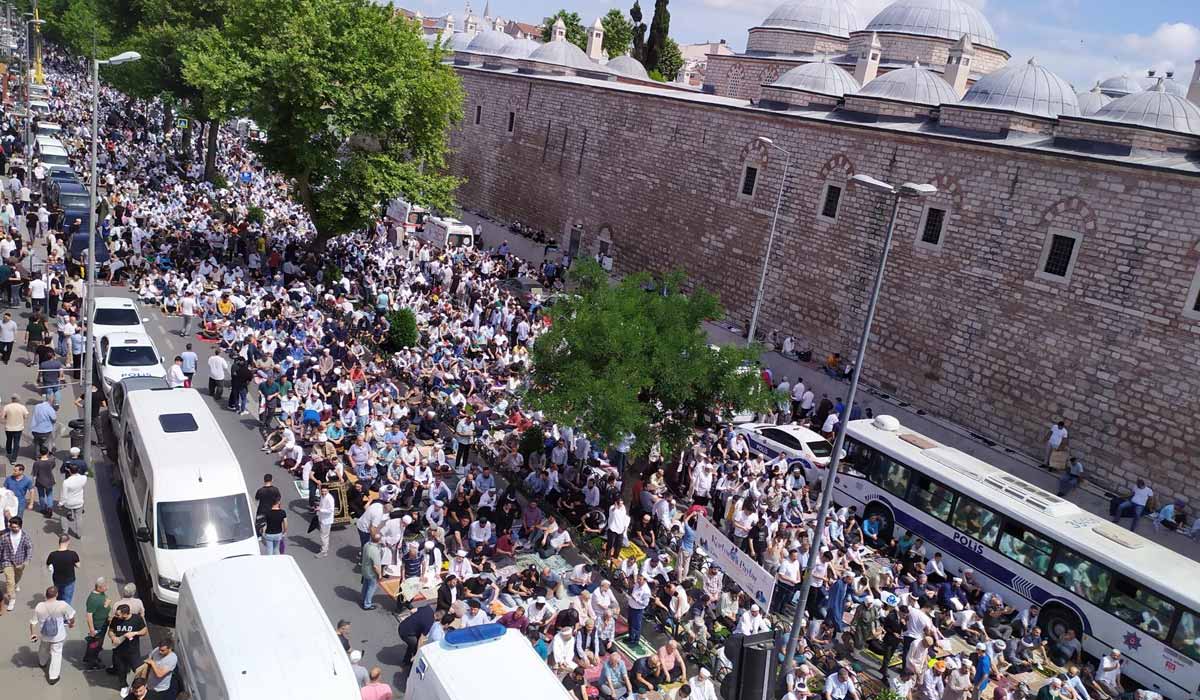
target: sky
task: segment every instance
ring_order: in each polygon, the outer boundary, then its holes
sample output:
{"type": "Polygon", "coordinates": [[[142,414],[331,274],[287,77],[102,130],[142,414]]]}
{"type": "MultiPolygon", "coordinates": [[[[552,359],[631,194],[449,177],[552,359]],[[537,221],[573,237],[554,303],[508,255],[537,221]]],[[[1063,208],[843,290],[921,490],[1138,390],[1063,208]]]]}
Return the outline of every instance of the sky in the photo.
{"type": "MultiPolygon", "coordinates": [[[[1176,70],[1176,81],[1189,82],[1200,53],[1200,0],[962,0],[981,8],[998,34],[1002,48],[1010,52],[1014,60],[1026,61],[1031,57],[1073,83],[1078,90],[1087,90],[1097,80],[1116,75],[1144,76],[1147,69],[1176,70]]],[[[745,48],[746,30],[762,21],[782,0],[670,0],[671,35],[682,44],[725,39],[735,51],[745,48]]],[[[587,25],[613,7],[627,11],[633,0],[618,3],[602,0],[491,0],[493,15],[535,23],[562,7],[579,13],[587,25]]],[[[394,0],[395,4],[432,16],[451,12],[461,21],[465,5],[464,0],[394,0]]],[[[864,24],[892,0],[850,0],[864,24]]],[[[652,17],[654,0],[641,0],[646,24],[652,17]]],[[[472,0],[472,10],[482,15],[484,0],[472,0]]]]}

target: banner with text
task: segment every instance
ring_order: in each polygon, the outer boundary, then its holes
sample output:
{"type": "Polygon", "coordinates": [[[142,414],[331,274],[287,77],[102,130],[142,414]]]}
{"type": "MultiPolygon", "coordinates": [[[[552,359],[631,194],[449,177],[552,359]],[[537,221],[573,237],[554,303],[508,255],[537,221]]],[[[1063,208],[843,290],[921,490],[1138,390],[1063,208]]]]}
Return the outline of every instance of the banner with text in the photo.
{"type": "Polygon", "coordinates": [[[724,573],[735,582],[759,604],[765,609],[770,603],[776,581],[775,577],[758,564],[750,555],[736,547],[733,542],[704,516],[700,515],[697,520],[696,532],[698,544],[713,560],[724,573]]]}

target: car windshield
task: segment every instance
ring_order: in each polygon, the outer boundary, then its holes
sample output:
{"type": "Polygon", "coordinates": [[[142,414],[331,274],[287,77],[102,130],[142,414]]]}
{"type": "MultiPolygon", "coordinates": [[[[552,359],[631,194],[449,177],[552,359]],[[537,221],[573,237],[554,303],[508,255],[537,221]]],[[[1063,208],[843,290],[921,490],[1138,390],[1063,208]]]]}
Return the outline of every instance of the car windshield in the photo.
{"type": "Polygon", "coordinates": [[[135,326],[140,325],[140,320],[137,314],[133,309],[123,308],[101,308],[96,310],[95,315],[95,325],[108,326],[135,326]]]}
{"type": "Polygon", "coordinates": [[[157,538],[159,547],[165,549],[180,549],[199,548],[242,541],[254,537],[253,524],[245,494],[235,494],[221,497],[197,500],[159,503],[157,507],[157,538]]]}
{"type": "Polygon", "coordinates": [[[54,165],[66,165],[70,162],[66,155],[41,153],[39,159],[42,163],[54,165]]]}
{"type": "Polygon", "coordinates": [[[156,365],[159,361],[153,349],[147,346],[119,346],[111,349],[109,353],[108,364],[117,367],[139,367],[156,365]]]}
{"type": "Polygon", "coordinates": [[[473,237],[473,234],[450,234],[448,237],[448,243],[449,247],[460,247],[469,246],[473,237]]]}
{"type": "Polygon", "coordinates": [[[60,205],[66,210],[76,210],[81,209],[85,211],[89,210],[89,197],[81,195],[64,195],[60,195],[60,205]]]}
{"type": "Polygon", "coordinates": [[[814,457],[819,458],[826,458],[831,456],[832,452],[832,446],[827,440],[820,440],[806,443],[807,447],[814,457]]]}

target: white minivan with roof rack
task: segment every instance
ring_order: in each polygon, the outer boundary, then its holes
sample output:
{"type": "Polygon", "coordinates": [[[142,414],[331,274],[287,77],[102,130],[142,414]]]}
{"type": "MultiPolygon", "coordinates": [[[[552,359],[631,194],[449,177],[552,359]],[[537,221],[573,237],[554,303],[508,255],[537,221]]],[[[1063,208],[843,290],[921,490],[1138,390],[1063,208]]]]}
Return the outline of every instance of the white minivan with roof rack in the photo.
{"type": "Polygon", "coordinates": [[[122,297],[95,297],[92,321],[90,328],[97,343],[106,335],[113,332],[125,332],[146,335],[146,331],[136,304],[130,299],[122,297]]]}
{"type": "Polygon", "coordinates": [[[136,540],[137,557],[150,583],[151,602],[161,607],[174,607],[179,601],[179,591],[184,573],[195,566],[236,556],[257,556],[260,551],[242,467],[202,396],[195,389],[180,389],[134,391],[126,396],[121,417],[117,465],[126,515],[136,540]]]}

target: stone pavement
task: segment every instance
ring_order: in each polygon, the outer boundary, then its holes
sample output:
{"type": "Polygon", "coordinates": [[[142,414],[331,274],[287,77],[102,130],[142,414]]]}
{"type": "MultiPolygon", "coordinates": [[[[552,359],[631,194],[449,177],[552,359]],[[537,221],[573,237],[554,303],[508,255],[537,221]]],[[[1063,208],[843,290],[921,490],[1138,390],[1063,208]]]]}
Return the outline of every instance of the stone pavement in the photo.
{"type": "MultiPolygon", "coordinates": [[[[937,417],[931,407],[917,406],[863,384],[858,393],[858,404],[864,408],[870,407],[877,414],[894,415],[903,425],[1051,491],[1056,491],[1059,476],[1039,468],[1040,457],[1031,456],[1009,447],[995,443],[962,427],[937,417]]],[[[763,364],[771,369],[777,382],[786,377],[793,383],[801,377],[819,399],[825,393],[832,399],[845,396],[849,384],[829,377],[820,370],[819,363],[823,358],[813,358],[815,362],[803,363],[783,357],[779,352],[767,352],[760,357],[763,364]]],[[[514,254],[539,263],[543,259],[543,246],[510,231],[504,226],[472,213],[464,213],[463,221],[482,228],[483,246],[494,246],[507,239],[514,254]]],[[[1138,533],[1191,558],[1200,560],[1200,542],[1165,530],[1155,532],[1148,518],[1143,518],[1138,533]]],[[[1085,479],[1083,486],[1073,492],[1069,498],[1088,511],[1106,516],[1112,492],[1085,479]]],[[[708,323],[707,331],[712,342],[720,344],[740,344],[745,342],[744,336],[721,323],[708,323]]],[[[1158,493],[1159,502],[1171,498],[1174,494],[1158,493]]],[[[1122,485],[1105,485],[1109,488],[1122,488],[1122,485]]],[[[1047,429],[1052,417],[1046,416],[1047,429]]],[[[868,347],[867,362],[872,360],[868,347]]]]}

